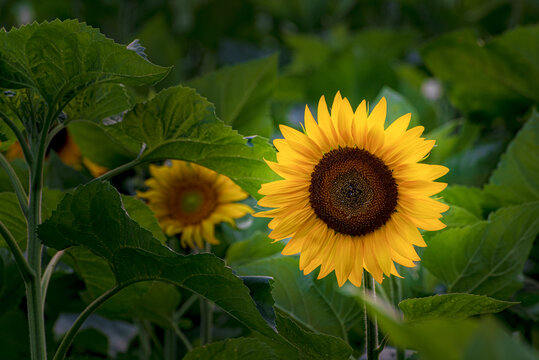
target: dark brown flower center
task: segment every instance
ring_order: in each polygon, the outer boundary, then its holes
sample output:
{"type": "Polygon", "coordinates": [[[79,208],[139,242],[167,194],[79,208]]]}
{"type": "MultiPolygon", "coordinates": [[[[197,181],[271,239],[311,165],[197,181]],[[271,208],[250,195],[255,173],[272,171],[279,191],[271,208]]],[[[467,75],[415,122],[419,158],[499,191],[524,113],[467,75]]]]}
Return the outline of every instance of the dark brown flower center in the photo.
{"type": "Polygon", "coordinates": [[[397,205],[398,192],[397,185],[390,169],[377,157],[365,150],[354,148],[346,147],[333,150],[325,154],[316,166],[311,175],[310,196],[310,203],[316,215],[326,223],[328,227],[339,233],[355,236],[361,236],[374,231],[385,224],[389,220],[397,205]]]}
{"type": "Polygon", "coordinates": [[[217,204],[217,195],[210,185],[203,182],[188,181],[177,184],[168,201],[169,209],[172,217],[180,221],[184,224],[195,224],[199,223],[210,215],[214,210],[217,204]]]}

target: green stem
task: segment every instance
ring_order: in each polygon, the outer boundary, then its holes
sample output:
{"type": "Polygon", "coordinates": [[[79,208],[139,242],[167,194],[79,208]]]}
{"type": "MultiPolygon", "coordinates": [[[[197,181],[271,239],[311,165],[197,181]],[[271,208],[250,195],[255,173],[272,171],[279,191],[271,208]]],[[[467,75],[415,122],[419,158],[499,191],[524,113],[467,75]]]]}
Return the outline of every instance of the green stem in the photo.
{"type": "MultiPolygon", "coordinates": [[[[201,346],[212,342],[212,334],[213,312],[213,306],[206,298],[200,297],[201,322],[201,333],[200,337],[201,341],[201,346]]],[[[205,252],[211,252],[211,244],[207,243],[205,245],[205,252]]]]}
{"type": "Polygon", "coordinates": [[[7,115],[0,110],[0,117],[8,126],[14,134],[18,141],[20,145],[24,155],[27,164],[31,164],[33,159],[32,154],[29,148],[25,138],[16,125],[13,121],[11,121],[7,115]]]}
{"type": "Polygon", "coordinates": [[[166,360],[176,360],[177,358],[177,342],[175,334],[172,330],[166,328],[165,333],[165,337],[164,341],[165,345],[164,358],[166,360]]]}
{"type": "MultiPolygon", "coordinates": [[[[377,360],[379,353],[377,353],[378,343],[378,334],[376,319],[375,317],[369,315],[367,311],[366,304],[364,308],[365,326],[366,330],[365,334],[366,338],[366,348],[367,360],[377,360]]],[[[364,292],[369,292],[371,296],[376,297],[375,289],[375,285],[373,277],[366,271],[364,271],[364,292]]]]}
{"type": "Polygon", "coordinates": [[[192,305],[198,298],[198,295],[194,294],[193,294],[185,301],[179,309],[173,316],[173,320],[174,322],[178,322],[185,313],[192,305]]]}
{"type": "Polygon", "coordinates": [[[5,241],[12,252],[19,270],[26,284],[30,283],[33,278],[35,278],[35,273],[30,267],[28,263],[16,241],[5,225],[0,221],[0,234],[5,240],[5,241]]]}
{"type": "Polygon", "coordinates": [[[47,292],[50,279],[55,268],[60,259],[63,255],[65,250],[61,250],[56,253],[49,262],[43,274],[42,279],[42,293],[43,303],[45,303],[46,294],[47,292]]]}
{"type": "MultiPolygon", "coordinates": [[[[158,358],[163,358],[164,356],[162,345],[160,341],[157,337],[155,333],[152,328],[152,325],[146,320],[141,320],[140,323],[142,326],[144,330],[149,337],[153,345],[153,348],[157,350],[158,354],[158,358]]],[[[150,357],[148,356],[149,357],[145,357],[145,359],[150,357]]]]}
{"type": "Polygon", "coordinates": [[[84,309],[74,322],[72,326],[64,336],[54,356],[53,360],[61,360],[65,358],[67,351],[81,326],[88,317],[107,300],[128,285],[121,285],[110,289],[97,298],[84,309]]]}
{"type": "Polygon", "coordinates": [[[213,311],[211,305],[207,299],[200,297],[200,304],[201,320],[200,337],[201,345],[204,345],[210,343],[212,339],[212,331],[213,311]]]}
{"type": "Polygon", "coordinates": [[[17,197],[19,204],[24,215],[26,218],[28,215],[28,198],[26,193],[19,179],[14,170],[9,162],[1,152],[0,154],[0,164],[6,172],[11,182],[13,188],[17,197]]]}
{"type": "Polygon", "coordinates": [[[189,353],[193,348],[192,344],[190,342],[185,335],[180,329],[175,321],[171,321],[170,324],[176,335],[182,342],[186,348],[189,353]]]}
{"type": "Polygon", "coordinates": [[[29,164],[30,170],[29,206],[27,219],[28,227],[28,241],[27,250],[29,267],[33,269],[36,277],[26,286],[30,344],[31,354],[33,360],[43,360],[47,358],[46,347],[44,317],[44,306],[42,297],[41,278],[41,261],[42,245],[37,235],[37,228],[41,221],[42,190],[43,188],[43,169],[45,158],[45,150],[47,134],[51,122],[50,120],[45,122],[42,132],[38,135],[38,139],[31,139],[33,158],[33,163],[29,164]],[[37,143],[33,140],[38,140],[37,143]]]}
{"type": "Polygon", "coordinates": [[[111,170],[104,174],[92,180],[93,181],[104,181],[109,179],[121,173],[142,163],[142,160],[141,162],[138,158],[111,170]]]}

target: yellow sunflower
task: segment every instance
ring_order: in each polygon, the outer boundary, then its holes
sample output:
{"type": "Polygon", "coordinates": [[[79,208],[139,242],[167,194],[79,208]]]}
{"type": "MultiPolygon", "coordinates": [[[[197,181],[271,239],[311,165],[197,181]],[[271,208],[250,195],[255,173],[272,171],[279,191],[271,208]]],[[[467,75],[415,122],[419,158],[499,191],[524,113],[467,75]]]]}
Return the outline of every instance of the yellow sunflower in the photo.
{"type": "Polygon", "coordinates": [[[266,196],[257,203],[261,206],[275,209],[258,213],[254,216],[273,218],[268,226],[272,230],[269,236],[276,241],[290,238],[283,251],[284,256],[300,253],[300,268],[306,275],[321,265],[318,278],[325,277],[334,270],[340,287],[349,279],[357,287],[361,283],[364,268],[380,283],[384,274],[400,276],[395,268],[394,261],[410,268],[420,259],[413,246],[426,246],[418,228],[433,231],[446,227],[439,219],[449,206],[430,198],[445,188],[447,184],[433,181],[447,173],[448,169],[443,166],[417,163],[428,155],[435,142],[420,137],[425,128],[418,126],[407,130],[412,114],[401,116],[385,129],[386,101],[383,97],[369,115],[364,100],[354,112],[348,100],[337,93],[330,114],[323,95],[319,101],[317,123],[306,105],[304,133],[285,126],[280,126],[284,139],[273,140],[277,151],[277,162],[267,161],[268,165],[284,179],[262,185],[259,193],[266,196]]]}
{"type": "Polygon", "coordinates": [[[227,222],[234,226],[234,220],[254,211],[248,205],[235,202],[249,197],[247,193],[225,176],[198,165],[177,160],[172,160],[169,167],[166,163],[162,166],[150,165],[150,172],[152,177],[145,182],[149,189],[144,192],[137,192],[137,196],[147,200],[149,206],[154,212],[162,229],[167,235],[172,236],[181,233],[181,243],[183,247],[188,246],[192,248],[196,246],[200,249],[204,247],[204,241],[214,245],[219,243],[214,234],[214,226],[222,222],[227,222]]]}

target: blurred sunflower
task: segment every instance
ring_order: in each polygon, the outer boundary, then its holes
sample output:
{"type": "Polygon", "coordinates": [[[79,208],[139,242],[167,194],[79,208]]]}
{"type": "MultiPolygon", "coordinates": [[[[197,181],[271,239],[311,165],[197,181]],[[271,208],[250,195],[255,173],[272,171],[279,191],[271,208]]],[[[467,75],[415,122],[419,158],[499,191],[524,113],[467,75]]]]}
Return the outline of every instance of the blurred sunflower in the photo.
{"type": "MultiPolygon", "coordinates": [[[[70,166],[80,171],[84,166],[90,173],[93,177],[97,177],[107,172],[107,168],[93,162],[87,158],[82,156],[80,149],[73,138],[66,129],[62,129],[55,137],[51,143],[48,151],[52,150],[56,152],[61,161],[66,165],[70,166]]],[[[7,150],[5,154],[6,158],[10,161],[13,161],[14,159],[23,157],[23,152],[19,142],[14,142],[7,150]]]]}
{"type": "Polygon", "coordinates": [[[412,114],[401,116],[385,129],[386,101],[383,97],[369,115],[364,100],[354,112],[348,100],[337,93],[330,114],[323,95],[319,101],[317,124],[307,106],[305,110],[305,133],[280,125],[284,139],[274,140],[278,162],[266,161],[272,169],[285,179],[262,185],[259,193],[266,196],[257,203],[274,210],[259,212],[254,216],[274,218],[269,224],[271,238],[277,241],[290,238],[282,253],[286,255],[300,253],[300,268],[306,275],[321,265],[318,278],[325,277],[334,270],[340,287],[349,279],[355,286],[360,286],[364,267],[380,283],[385,275],[398,275],[394,262],[410,267],[420,259],[413,246],[426,246],[418,229],[439,230],[446,226],[438,219],[449,207],[429,197],[445,189],[447,184],[432,181],[447,173],[448,169],[443,166],[417,163],[428,155],[435,142],[419,137],[425,128],[418,126],[407,130],[412,114]]]}
{"type": "Polygon", "coordinates": [[[215,225],[225,221],[234,226],[234,220],[254,211],[247,205],[235,202],[249,197],[244,191],[227,177],[211,170],[198,165],[177,160],[171,160],[171,166],[164,165],[162,166],[150,165],[150,172],[152,177],[145,182],[149,189],[144,192],[137,192],[137,196],[147,200],[149,206],[154,212],[164,232],[170,236],[181,233],[181,243],[183,247],[187,245],[192,248],[196,246],[200,249],[204,247],[203,241],[213,244],[219,243],[214,234],[215,225]]]}

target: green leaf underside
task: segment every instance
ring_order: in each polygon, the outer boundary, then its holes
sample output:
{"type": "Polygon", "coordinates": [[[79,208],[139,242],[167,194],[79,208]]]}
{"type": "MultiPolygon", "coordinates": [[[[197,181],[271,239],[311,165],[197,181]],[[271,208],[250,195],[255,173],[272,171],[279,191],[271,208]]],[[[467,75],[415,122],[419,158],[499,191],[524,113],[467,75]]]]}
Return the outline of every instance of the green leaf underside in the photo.
{"type": "Polygon", "coordinates": [[[226,124],[230,125],[244,135],[252,135],[257,134],[270,137],[273,125],[269,112],[269,103],[277,81],[277,55],[248,62],[233,66],[226,67],[189,81],[188,85],[194,87],[197,91],[215,105],[217,115],[226,124]]]}
{"type": "Polygon", "coordinates": [[[315,280],[313,276],[304,276],[299,270],[298,258],[281,256],[261,259],[235,267],[240,275],[271,275],[275,280],[273,294],[277,308],[287,313],[306,328],[315,331],[347,339],[347,331],[361,319],[361,310],[353,299],[338,292],[334,277],[327,277],[321,280],[315,280]]]}
{"type": "Polygon", "coordinates": [[[413,320],[435,318],[439,317],[443,318],[462,319],[475,315],[499,312],[517,303],[499,300],[484,296],[469,294],[454,293],[450,294],[444,294],[421,298],[417,298],[407,299],[399,303],[399,307],[403,312],[406,320],[413,320]]]}
{"type": "Polygon", "coordinates": [[[533,104],[539,102],[539,88],[536,80],[539,76],[539,52],[536,47],[529,47],[539,36],[539,26],[535,25],[515,29],[495,38],[483,45],[478,40],[474,32],[470,30],[463,30],[441,36],[426,45],[421,51],[422,56],[427,66],[434,74],[438,78],[447,83],[450,97],[456,107],[466,112],[482,111],[495,115],[504,114],[509,115],[517,111],[523,111],[533,104]]]}
{"type": "Polygon", "coordinates": [[[263,159],[275,160],[275,151],[265,138],[255,137],[247,140],[216,117],[213,105],[196,93],[193,89],[177,86],[162,91],[151,100],[145,103],[136,105],[134,109],[126,114],[123,121],[113,126],[116,132],[124,132],[132,139],[147,147],[141,158],[144,161],[157,161],[167,159],[179,159],[197,163],[227,176],[252,195],[258,198],[259,184],[280,179],[265,163],[263,159]]]}
{"type": "Polygon", "coordinates": [[[539,230],[539,202],[534,202],[517,206],[502,208],[491,215],[488,220],[479,222],[473,225],[450,229],[432,236],[422,256],[422,262],[424,266],[447,285],[449,291],[471,293],[490,296],[503,296],[501,292],[504,288],[512,283],[521,272],[539,230]]]}
{"type": "Polygon", "coordinates": [[[526,344],[521,342],[503,329],[497,322],[490,318],[472,319],[426,319],[409,322],[403,322],[385,305],[369,297],[364,299],[369,313],[376,316],[379,326],[383,332],[389,336],[390,342],[402,348],[418,350],[422,359],[433,360],[461,360],[494,359],[498,360],[513,359],[533,360],[537,358],[537,354],[526,344]]]}
{"type": "Polygon", "coordinates": [[[530,118],[509,145],[506,151],[502,156],[498,166],[491,176],[489,184],[484,188],[487,195],[495,199],[496,205],[504,206],[534,201],[539,201],[539,113],[535,109],[530,118]]]}
{"type": "Polygon", "coordinates": [[[0,29],[0,87],[13,89],[26,88],[34,89],[52,109],[56,104],[61,108],[80,92],[92,85],[108,83],[120,83],[134,85],[153,84],[160,80],[168,73],[169,69],[152,64],[124,46],[117,44],[112,40],[107,38],[96,29],[74,20],[60,21],[56,20],[51,22],[33,23],[7,32],[0,29]]]}

